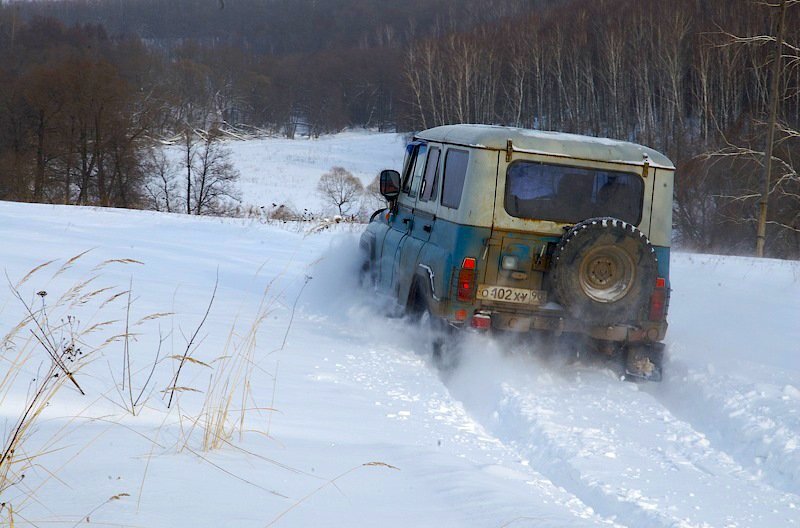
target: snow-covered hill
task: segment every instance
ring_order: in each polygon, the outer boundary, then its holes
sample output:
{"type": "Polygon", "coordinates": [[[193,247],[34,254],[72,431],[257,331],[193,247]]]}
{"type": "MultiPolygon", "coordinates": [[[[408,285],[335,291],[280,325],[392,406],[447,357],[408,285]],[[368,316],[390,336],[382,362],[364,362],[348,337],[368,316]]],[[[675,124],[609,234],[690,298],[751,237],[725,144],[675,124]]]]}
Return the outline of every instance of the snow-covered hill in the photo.
{"type": "Polygon", "coordinates": [[[406,321],[382,316],[378,302],[356,286],[357,227],[341,226],[314,233],[241,220],[0,202],[0,260],[7,276],[0,292],[0,439],[7,439],[49,361],[33,323],[21,328],[28,304],[42,325],[46,313],[57,347],[75,342],[75,380],[87,395],[81,396],[69,381],[54,395],[15,455],[18,462],[0,495],[0,524],[9,523],[11,505],[15,526],[431,526],[783,527],[800,525],[800,263],[684,254],[673,255],[668,362],[662,384],[621,383],[609,369],[583,361],[571,362],[540,347],[470,335],[461,345],[462,360],[454,370],[439,371],[430,364],[423,337],[406,321]],[[221,408],[228,419],[217,427],[221,408]]]}
{"type": "Polygon", "coordinates": [[[358,178],[365,187],[376,178],[380,170],[387,168],[400,169],[403,160],[405,140],[402,134],[388,133],[371,133],[364,131],[353,131],[312,139],[270,139],[227,142],[226,146],[230,148],[234,165],[241,175],[239,185],[242,197],[242,208],[274,207],[273,204],[284,205],[300,213],[305,209],[316,214],[331,211],[331,206],[323,201],[315,190],[321,176],[335,166],[341,166],[358,178]]]}

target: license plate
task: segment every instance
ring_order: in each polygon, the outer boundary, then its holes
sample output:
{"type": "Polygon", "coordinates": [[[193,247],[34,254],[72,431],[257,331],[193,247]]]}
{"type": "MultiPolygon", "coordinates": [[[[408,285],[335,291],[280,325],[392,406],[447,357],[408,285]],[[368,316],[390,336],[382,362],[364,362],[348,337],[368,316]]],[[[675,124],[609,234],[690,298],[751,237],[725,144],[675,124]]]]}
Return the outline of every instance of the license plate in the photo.
{"type": "Polygon", "coordinates": [[[539,290],[533,290],[500,286],[486,285],[481,284],[478,288],[476,298],[484,300],[498,301],[522,304],[540,305],[546,303],[546,292],[539,290]]]}

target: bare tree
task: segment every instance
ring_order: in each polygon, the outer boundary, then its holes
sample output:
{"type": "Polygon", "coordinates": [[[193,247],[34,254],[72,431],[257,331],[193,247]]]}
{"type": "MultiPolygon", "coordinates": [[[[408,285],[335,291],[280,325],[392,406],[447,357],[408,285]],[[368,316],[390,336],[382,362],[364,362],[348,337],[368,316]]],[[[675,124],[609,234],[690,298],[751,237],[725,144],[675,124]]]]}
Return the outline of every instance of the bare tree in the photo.
{"type": "Polygon", "coordinates": [[[317,186],[317,190],[320,195],[327,203],[336,207],[340,215],[350,214],[357,206],[358,199],[363,194],[363,186],[361,182],[348,171],[342,167],[333,167],[330,171],[322,175],[317,186]]]}
{"type": "Polygon", "coordinates": [[[178,185],[171,182],[172,174],[166,174],[162,181],[154,183],[158,196],[167,188],[171,193],[170,207],[177,209],[178,200],[181,204],[180,208],[187,214],[221,214],[232,201],[239,201],[239,195],[236,185],[239,178],[239,173],[232,164],[230,150],[221,142],[219,130],[213,129],[209,131],[187,129],[182,132],[180,143],[181,160],[179,167],[182,174],[179,179],[182,192],[176,193],[178,185]]]}
{"type": "Polygon", "coordinates": [[[366,220],[374,211],[385,208],[387,205],[387,201],[380,192],[380,180],[378,175],[365,187],[361,200],[360,216],[366,220]]]}
{"type": "Polygon", "coordinates": [[[145,171],[148,176],[144,188],[144,193],[149,207],[157,211],[174,212],[179,203],[179,194],[177,178],[177,167],[170,160],[162,148],[153,148],[149,153],[145,163],[145,171]]]}
{"type": "Polygon", "coordinates": [[[217,131],[211,130],[202,140],[192,169],[193,187],[191,198],[193,205],[193,213],[197,215],[222,212],[225,206],[224,199],[239,200],[236,184],[239,178],[239,173],[232,164],[230,150],[223,145],[217,131]]]}
{"type": "Polygon", "coordinates": [[[186,214],[192,214],[193,209],[192,205],[193,185],[193,174],[198,145],[194,130],[187,124],[185,124],[181,133],[181,157],[182,155],[181,167],[184,172],[183,184],[185,191],[183,194],[183,208],[186,214]]]}
{"type": "Polygon", "coordinates": [[[786,0],[780,0],[779,12],[775,36],[776,42],[769,96],[770,102],[766,146],[764,158],[764,174],[762,178],[762,190],[759,202],[759,216],[757,232],[756,256],[763,257],[766,235],[768,200],[770,194],[772,159],[774,145],[775,129],[777,118],[780,79],[781,75],[781,63],[783,52],[783,44],[785,27],[786,0]]]}
{"type": "MultiPolygon", "coordinates": [[[[763,257],[768,237],[776,247],[771,249],[770,254],[783,256],[797,252],[800,242],[800,181],[797,168],[797,153],[800,148],[800,131],[789,122],[788,103],[793,97],[788,81],[792,74],[800,76],[800,49],[797,45],[797,37],[791,41],[786,40],[786,19],[790,9],[800,7],[800,0],[780,0],[779,4],[761,3],[760,8],[770,10],[775,28],[768,34],[752,34],[745,36],[725,32],[728,41],[722,47],[738,47],[744,44],[750,53],[763,59],[756,59],[757,80],[754,84],[761,113],[767,113],[767,122],[753,121],[752,137],[733,142],[725,138],[726,147],[706,154],[710,156],[731,157],[757,163],[761,168],[761,178],[757,186],[752,182],[741,190],[723,197],[731,202],[747,204],[750,209],[735,220],[755,224],[756,256],[763,257]],[[764,61],[763,44],[774,44],[770,60],[764,61]],[[753,145],[762,141],[766,144],[763,150],[753,145]],[[764,127],[766,141],[758,137],[764,127]],[[753,204],[759,212],[753,215],[753,204]],[[787,67],[781,66],[784,59],[787,67]]],[[[795,85],[792,90],[799,91],[795,85]]]]}

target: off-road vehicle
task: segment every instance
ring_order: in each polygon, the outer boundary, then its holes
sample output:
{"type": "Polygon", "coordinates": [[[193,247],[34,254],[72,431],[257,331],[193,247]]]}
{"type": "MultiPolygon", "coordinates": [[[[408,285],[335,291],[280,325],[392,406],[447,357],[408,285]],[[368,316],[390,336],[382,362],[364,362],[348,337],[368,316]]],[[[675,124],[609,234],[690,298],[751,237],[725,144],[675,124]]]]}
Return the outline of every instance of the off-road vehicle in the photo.
{"type": "Polygon", "coordinates": [[[661,361],[670,288],[669,266],[674,166],[664,155],[641,145],[602,138],[484,125],[452,125],[433,128],[416,134],[407,146],[403,171],[385,170],[380,175],[381,191],[390,207],[376,212],[360,239],[365,279],[409,311],[421,313],[450,328],[577,335],[609,355],[621,357],[628,376],[654,380],[661,378],[661,361]]]}

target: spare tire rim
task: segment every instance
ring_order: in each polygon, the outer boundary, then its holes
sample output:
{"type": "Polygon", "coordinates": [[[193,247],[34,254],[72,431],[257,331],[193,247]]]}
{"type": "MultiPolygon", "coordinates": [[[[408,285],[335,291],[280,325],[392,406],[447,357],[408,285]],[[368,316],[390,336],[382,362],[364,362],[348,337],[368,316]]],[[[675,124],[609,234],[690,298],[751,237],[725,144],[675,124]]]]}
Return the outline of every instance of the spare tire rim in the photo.
{"type": "Polygon", "coordinates": [[[619,246],[607,245],[593,248],[586,255],[581,263],[579,274],[579,281],[582,291],[592,300],[603,303],[617,302],[628,294],[635,280],[636,269],[631,255],[619,246]]]}

